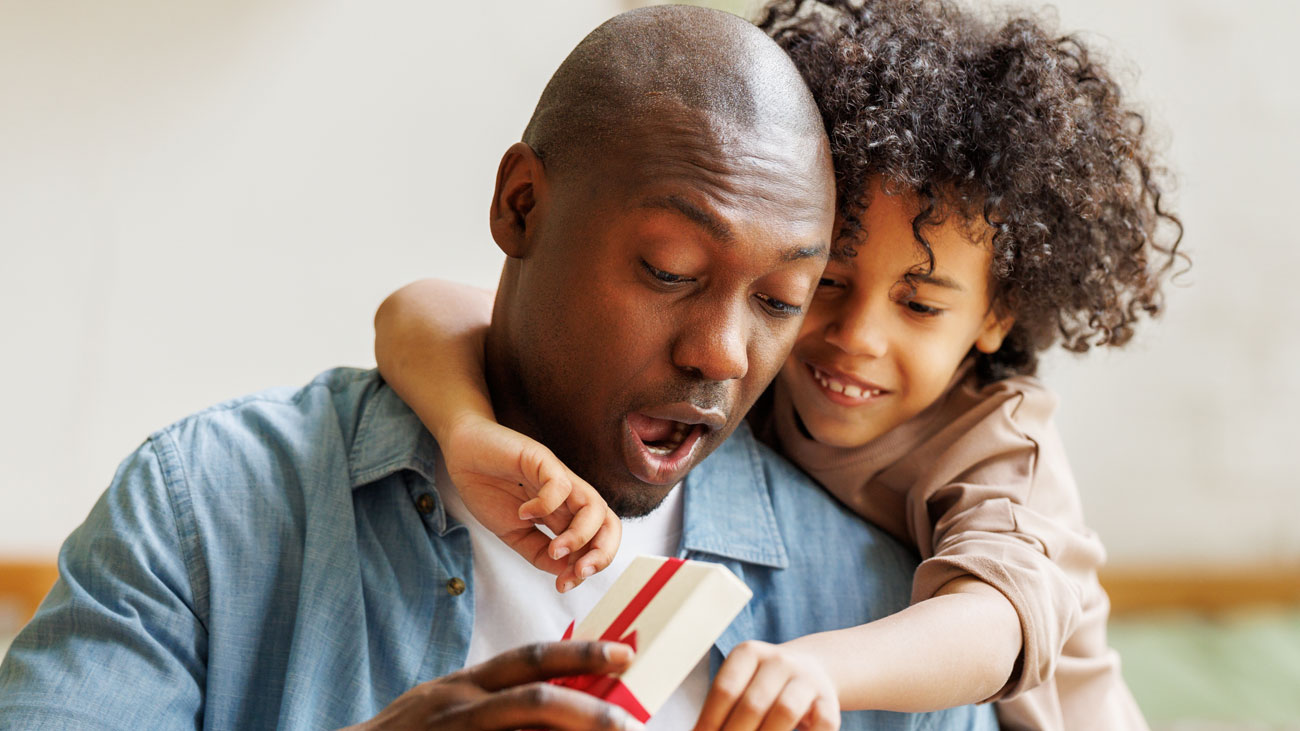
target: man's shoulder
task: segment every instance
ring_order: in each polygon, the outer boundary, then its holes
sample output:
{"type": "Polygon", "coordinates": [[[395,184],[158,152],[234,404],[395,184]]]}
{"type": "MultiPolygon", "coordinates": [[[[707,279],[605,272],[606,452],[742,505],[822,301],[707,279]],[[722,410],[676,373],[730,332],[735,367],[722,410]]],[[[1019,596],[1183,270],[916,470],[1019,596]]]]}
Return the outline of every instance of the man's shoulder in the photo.
{"type": "Polygon", "coordinates": [[[336,368],[324,372],[302,387],[269,389],[214,405],[155,432],[148,441],[172,490],[180,490],[199,500],[214,497],[236,499],[239,494],[252,500],[289,493],[307,497],[322,490],[344,491],[415,461],[423,430],[416,418],[374,370],[336,368]]]}
{"type": "Polygon", "coordinates": [[[303,386],[270,388],[215,404],[183,418],[155,432],[150,438],[164,437],[186,445],[215,437],[248,434],[262,439],[288,436],[290,432],[330,418],[340,421],[342,426],[355,425],[356,418],[366,401],[383,383],[377,371],[346,367],[326,370],[303,386]]]}

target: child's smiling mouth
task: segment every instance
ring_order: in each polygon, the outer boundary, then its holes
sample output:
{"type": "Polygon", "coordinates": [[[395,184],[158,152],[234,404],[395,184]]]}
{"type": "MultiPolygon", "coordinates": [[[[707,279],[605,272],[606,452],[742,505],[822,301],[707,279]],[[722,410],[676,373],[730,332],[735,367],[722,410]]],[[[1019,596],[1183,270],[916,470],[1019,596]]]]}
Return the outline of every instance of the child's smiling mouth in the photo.
{"type": "Polygon", "coordinates": [[[804,364],[811,378],[821,389],[823,394],[832,402],[847,406],[862,406],[890,393],[889,391],[873,383],[833,370],[821,367],[805,361],[804,364]]]}

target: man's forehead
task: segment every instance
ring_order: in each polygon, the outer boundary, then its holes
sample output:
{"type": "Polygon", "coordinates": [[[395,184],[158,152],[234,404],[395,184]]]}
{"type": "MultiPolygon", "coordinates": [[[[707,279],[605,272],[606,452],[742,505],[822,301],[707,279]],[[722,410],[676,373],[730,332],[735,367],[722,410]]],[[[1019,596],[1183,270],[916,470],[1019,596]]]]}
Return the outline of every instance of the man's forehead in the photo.
{"type": "Polygon", "coordinates": [[[761,209],[783,216],[793,223],[823,224],[833,216],[834,183],[823,144],[815,137],[739,131],[731,135],[699,134],[675,125],[658,125],[655,130],[632,137],[610,151],[598,164],[601,183],[623,194],[625,207],[673,209],[710,228],[721,238],[730,238],[730,232],[701,213],[702,208],[761,209]]]}
{"type": "MultiPolygon", "coordinates": [[[[670,193],[669,194],[651,195],[640,200],[638,205],[642,208],[664,210],[678,214],[698,226],[713,239],[725,245],[735,244],[739,237],[730,222],[705,205],[700,205],[685,195],[670,193]]],[[[825,261],[830,253],[830,246],[827,240],[821,238],[810,241],[785,241],[776,255],[783,264],[811,258],[825,261]]]]}

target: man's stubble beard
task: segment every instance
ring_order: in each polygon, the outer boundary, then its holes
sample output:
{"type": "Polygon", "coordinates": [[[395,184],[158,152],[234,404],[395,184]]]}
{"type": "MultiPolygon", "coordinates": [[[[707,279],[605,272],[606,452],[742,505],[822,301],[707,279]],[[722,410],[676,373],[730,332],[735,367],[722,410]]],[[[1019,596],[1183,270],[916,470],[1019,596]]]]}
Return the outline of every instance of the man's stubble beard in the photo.
{"type": "MultiPolygon", "coordinates": [[[[549,404],[537,397],[537,393],[565,393],[558,385],[579,382],[566,366],[556,369],[539,369],[528,377],[524,375],[527,368],[519,358],[506,353],[504,367],[500,372],[506,381],[506,390],[513,398],[511,404],[504,407],[494,404],[503,425],[525,434],[547,447],[570,469],[593,486],[619,518],[639,518],[653,512],[667,495],[671,486],[648,485],[637,480],[629,473],[622,476],[625,485],[614,485],[618,478],[608,477],[602,479],[590,445],[580,444],[576,435],[582,432],[569,418],[555,416],[568,413],[563,403],[549,404]],[[527,387],[530,382],[536,384],[534,388],[527,387]]],[[[616,458],[622,453],[617,441],[612,444],[616,458]]],[[[601,436],[613,440],[619,436],[615,433],[601,436]]]]}

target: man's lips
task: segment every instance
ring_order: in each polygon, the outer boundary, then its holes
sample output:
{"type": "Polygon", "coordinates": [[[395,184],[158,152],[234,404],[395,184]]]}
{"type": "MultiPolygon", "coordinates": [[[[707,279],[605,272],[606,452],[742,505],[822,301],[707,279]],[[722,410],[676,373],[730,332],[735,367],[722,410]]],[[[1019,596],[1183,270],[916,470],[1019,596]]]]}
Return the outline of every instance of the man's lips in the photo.
{"type": "Polygon", "coordinates": [[[626,464],[633,476],[645,483],[657,485],[671,485],[681,480],[694,463],[708,434],[726,426],[727,416],[722,410],[701,408],[687,402],[680,402],[656,406],[628,414],[624,419],[622,445],[626,464]]]}
{"type": "Polygon", "coordinates": [[[655,419],[679,422],[691,425],[702,425],[711,430],[723,429],[727,422],[727,414],[720,409],[712,408],[702,408],[688,402],[677,402],[639,410],[635,413],[655,419]]]}
{"type": "Polygon", "coordinates": [[[828,399],[835,403],[848,406],[860,406],[888,394],[887,390],[877,384],[839,370],[805,361],[804,364],[811,379],[828,399]]]}

